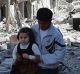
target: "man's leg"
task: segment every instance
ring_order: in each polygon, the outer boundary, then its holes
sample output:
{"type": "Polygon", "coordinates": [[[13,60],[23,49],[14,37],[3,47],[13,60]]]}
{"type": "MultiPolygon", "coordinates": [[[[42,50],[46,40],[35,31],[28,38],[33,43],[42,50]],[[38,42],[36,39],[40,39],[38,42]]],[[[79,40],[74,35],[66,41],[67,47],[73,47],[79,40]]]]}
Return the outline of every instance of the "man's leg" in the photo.
{"type": "Polygon", "coordinates": [[[39,68],[38,70],[38,74],[59,74],[59,72],[58,68],[54,69],[45,69],[39,68]]]}

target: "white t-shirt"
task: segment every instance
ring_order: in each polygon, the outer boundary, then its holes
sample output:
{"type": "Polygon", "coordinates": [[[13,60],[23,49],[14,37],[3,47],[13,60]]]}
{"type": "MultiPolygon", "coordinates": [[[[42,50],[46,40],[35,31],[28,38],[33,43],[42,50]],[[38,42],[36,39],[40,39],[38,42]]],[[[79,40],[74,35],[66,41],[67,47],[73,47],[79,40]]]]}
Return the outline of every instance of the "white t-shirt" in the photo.
{"type": "Polygon", "coordinates": [[[41,42],[46,35],[47,37],[48,32],[48,28],[47,30],[42,30],[40,29],[41,40],[41,42]]]}

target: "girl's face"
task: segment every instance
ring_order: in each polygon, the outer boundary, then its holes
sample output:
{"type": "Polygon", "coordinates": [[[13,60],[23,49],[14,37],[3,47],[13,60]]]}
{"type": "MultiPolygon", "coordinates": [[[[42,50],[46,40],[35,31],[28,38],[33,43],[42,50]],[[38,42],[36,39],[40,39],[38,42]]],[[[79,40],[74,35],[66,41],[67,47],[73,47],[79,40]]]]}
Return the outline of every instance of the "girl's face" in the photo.
{"type": "Polygon", "coordinates": [[[19,41],[21,44],[25,44],[29,43],[29,37],[27,33],[20,33],[19,36],[19,41]]]}

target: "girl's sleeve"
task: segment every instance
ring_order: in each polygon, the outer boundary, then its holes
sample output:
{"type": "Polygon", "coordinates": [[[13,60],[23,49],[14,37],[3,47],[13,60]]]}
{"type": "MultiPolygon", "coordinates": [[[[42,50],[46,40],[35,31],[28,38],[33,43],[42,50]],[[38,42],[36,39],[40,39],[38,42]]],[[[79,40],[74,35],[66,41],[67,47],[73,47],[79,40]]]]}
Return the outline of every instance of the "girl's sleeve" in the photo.
{"type": "Polygon", "coordinates": [[[37,44],[33,44],[32,47],[32,51],[33,51],[35,55],[41,55],[39,48],[37,44]]]}
{"type": "Polygon", "coordinates": [[[12,55],[13,59],[14,59],[18,58],[16,57],[17,55],[17,44],[13,50],[12,55]]]}

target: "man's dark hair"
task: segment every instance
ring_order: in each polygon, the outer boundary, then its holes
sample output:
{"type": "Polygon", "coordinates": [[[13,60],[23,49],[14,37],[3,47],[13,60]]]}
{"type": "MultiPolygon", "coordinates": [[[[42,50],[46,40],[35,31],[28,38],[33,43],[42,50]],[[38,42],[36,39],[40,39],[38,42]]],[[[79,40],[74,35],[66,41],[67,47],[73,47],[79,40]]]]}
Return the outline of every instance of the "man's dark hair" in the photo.
{"type": "Polygon", "coordinates": [[[19,37],[20,33],[24,33],[28,34],[29,38],[31,43],[34,43],[35,42],[35,38],[33,32],[30,28],[26,27],[24,27],[20,29],[17,36],[17,39],[19,39],[19,37]]]}
{"type": "Polygon", "coordinates": [[[53,14],[51,10],[47,8],[40,8],[37,12],[37,19],[43,21],[51,21],[52,19],[53,14]]]}

